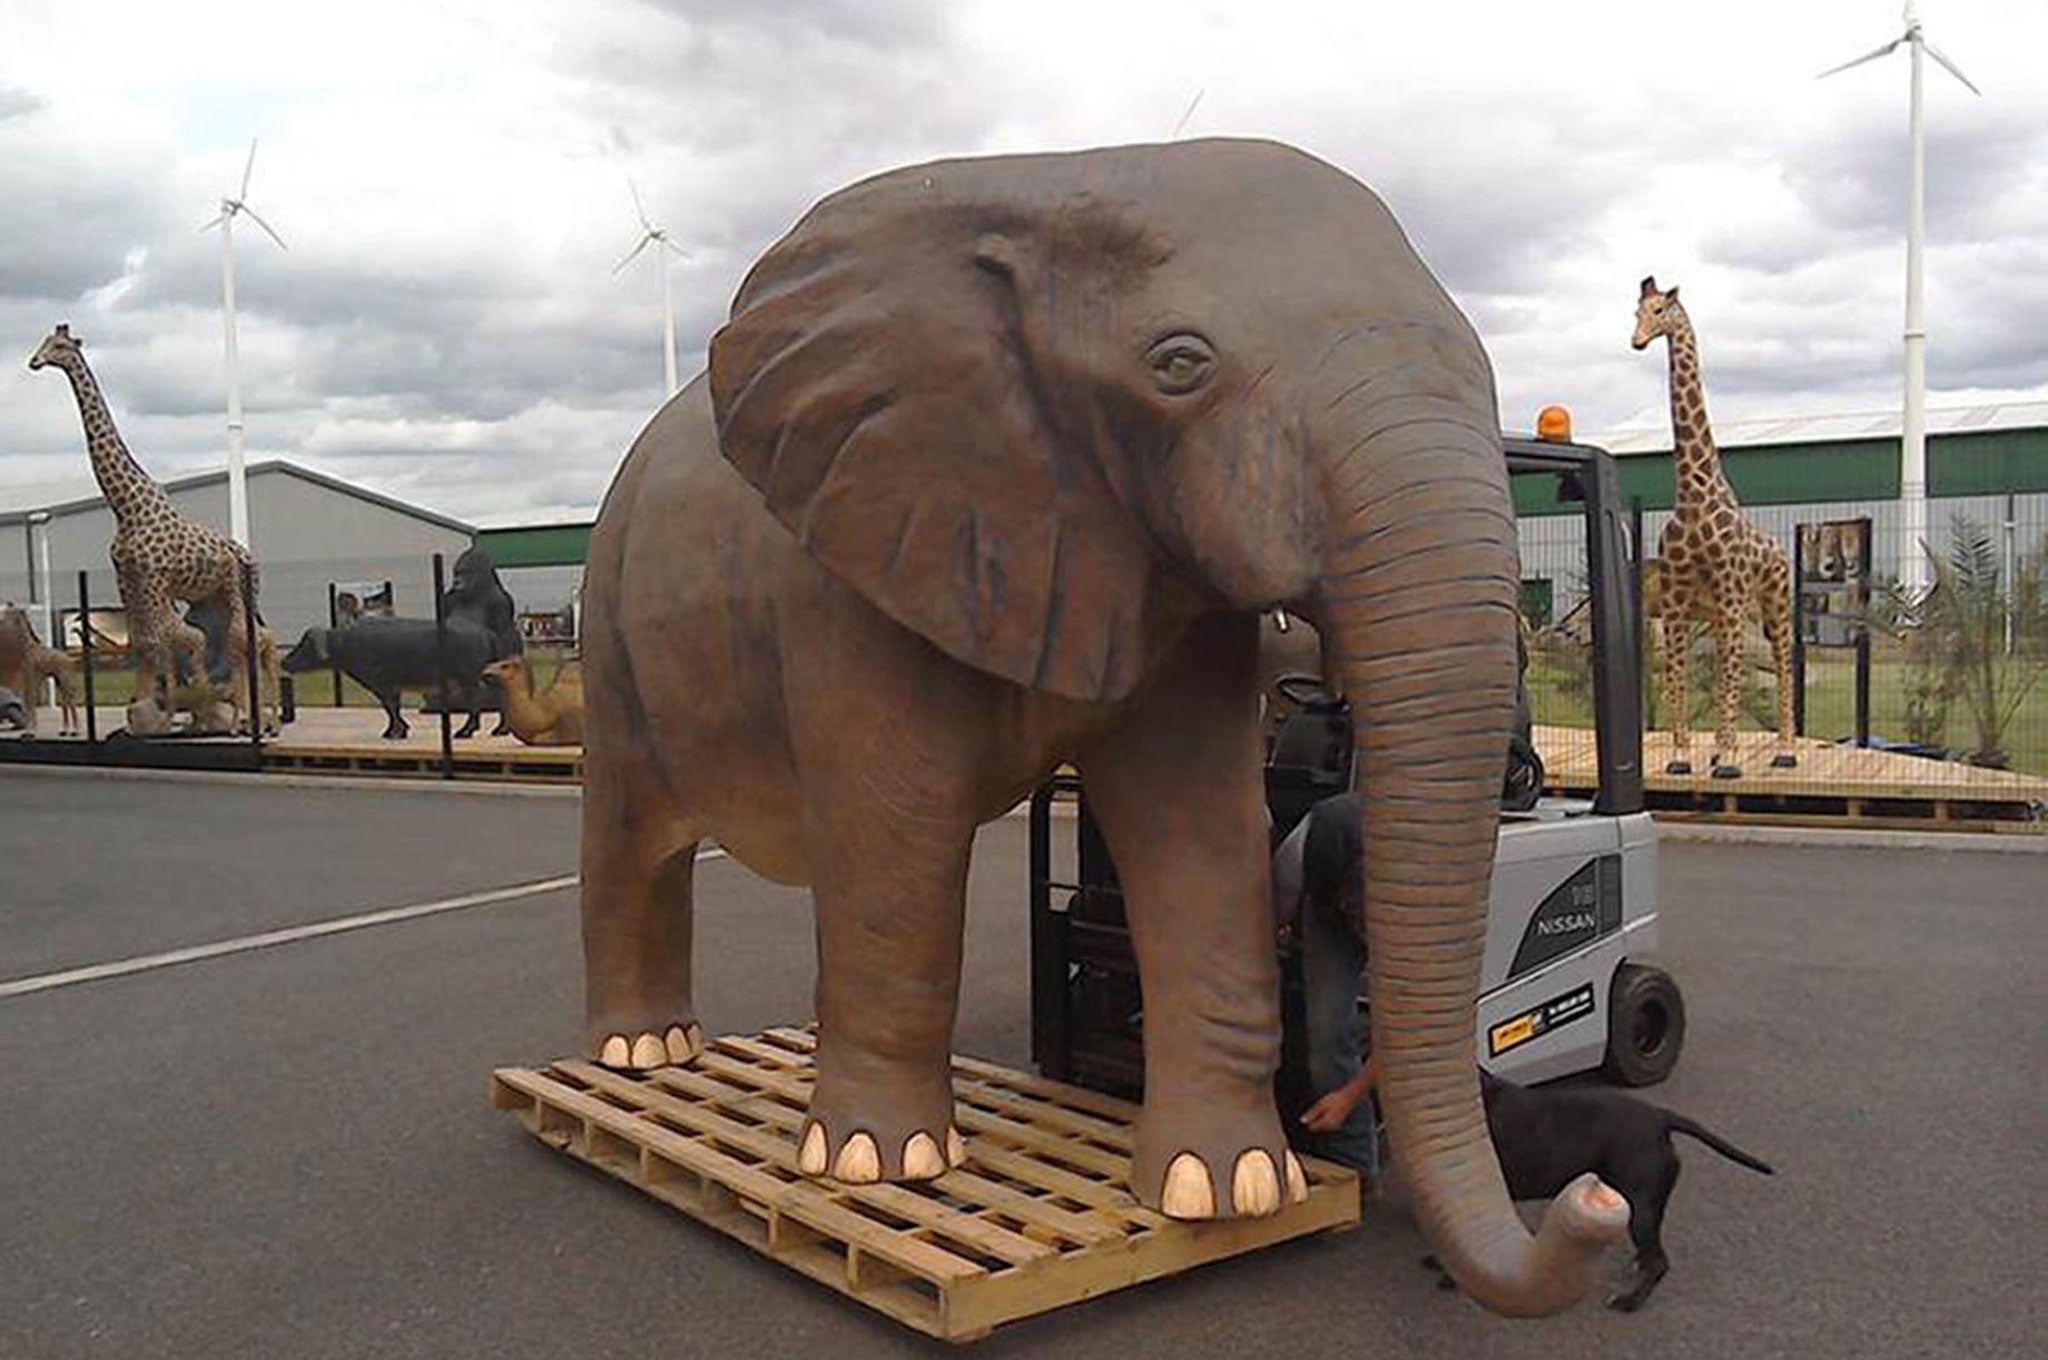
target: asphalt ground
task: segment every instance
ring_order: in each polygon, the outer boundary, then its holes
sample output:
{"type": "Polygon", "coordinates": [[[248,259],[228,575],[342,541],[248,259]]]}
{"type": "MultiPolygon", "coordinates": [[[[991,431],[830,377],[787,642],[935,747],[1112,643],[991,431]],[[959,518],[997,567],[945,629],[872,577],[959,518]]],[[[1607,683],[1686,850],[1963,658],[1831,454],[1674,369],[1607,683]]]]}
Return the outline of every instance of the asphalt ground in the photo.
{"type": "MultiPolygon", "coordinates": [[[[539,1144],[485,1099],[488,1069],[563,1055],[578,1035],[580,961],[573,892],[555,892],[0,1000],[0,1357],[436,1357],[952,1354],[539,1144]]],[[[1663,850],[1664,947],[1689,1001],[1688,1047],[1676,1075],[1655,1093],[1778,1166],[1764,1179],[1681,1141],[1686,1166],[1665,1225],[1673,1271],[1643,1313],[1622,1317],[1593,1305],[1545,1323],[1505,1323],[1432,1286],[1413,1223],[1386,1212],[1346,1235],[1287,1245],[1011,1326],[973,1348],[975,1356],[1566,1356],[1747,1357],[2012,1356],[2039,1353],[2048,1280],[2047,990],[2048,857],[1682,842],[1663,850]]],[[[576,801],[0,774],[0,980],[573,872],[576,801]]],[[[741,1031],[806,1017],[814,963],[807,900],[719,859],[698,866],[699,1005],[714,1028],[741,1031]]],[[[1028,1027],[1024,825],[1012,819],[983,831],[972,882],[960,1049],[1022,1066],[1028,1027]]]]}

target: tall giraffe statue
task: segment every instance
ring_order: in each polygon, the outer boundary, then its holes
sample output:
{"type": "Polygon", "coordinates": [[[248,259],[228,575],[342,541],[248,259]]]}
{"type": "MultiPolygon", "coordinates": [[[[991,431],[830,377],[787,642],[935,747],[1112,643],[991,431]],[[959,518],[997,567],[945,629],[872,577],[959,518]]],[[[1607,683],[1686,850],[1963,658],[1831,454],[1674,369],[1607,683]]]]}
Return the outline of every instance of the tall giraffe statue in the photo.
{"type": "Polygon", "coordinates": [[[1675,287],[1660,292],[1653,276],[1642,279],[1632,347],[1640,351],[1661,335],[1668,341],[1670,403],[1676,478],[1675,508],[1660,537],[1658,563],[1659,617],[1664,669],[1663,694],[1676,750],[1666,773],[1691,774],[1688,652],[1695,621],[1703,619],[1713,637],[1716,656],[1717,721],[1711,767],[1715,778],[1740,778],[1735,732],[1742,680],[1742,647],[1747,621],[1758,618],[1771,648],[1777,684],[1777,749],[1770,764],[1781,769],[1794,766],[1790,651],[1792,636],[1791,570],[1785,551],[1773,537],[1746,518],[1725,476],[1707,416],[1694,331],[1675,287]]]}
{"type": "Polygon", "coordinates": [[[195,673],[204,673],[205,634],[179,617],[174,603],[217,600],[228,618],[227,643],[234,678],[232,703],[237,726],[250,711],[246,667],[247,631],[241,582],[250,554],[227,536],[177,510],[166,493],[135,461],[121,438],[78,340],[60,323],[29,360],[30,370],[56,366],[69,378],[80,413],[92,469],[117,523],[110,550],[137,665],[135,692],[138,704],[153,702],[159,674],[175,676],[174,657],[184,656],[195,673]]]}

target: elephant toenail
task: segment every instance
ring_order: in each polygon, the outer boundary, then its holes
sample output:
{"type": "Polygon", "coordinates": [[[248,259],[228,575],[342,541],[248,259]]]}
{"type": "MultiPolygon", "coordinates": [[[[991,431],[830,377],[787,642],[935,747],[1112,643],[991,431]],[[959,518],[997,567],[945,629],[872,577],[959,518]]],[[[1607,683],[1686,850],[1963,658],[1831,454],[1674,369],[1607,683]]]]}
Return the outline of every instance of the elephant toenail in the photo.
{"type": "Polygon", "coordinates": [[[904,1145],[902,1156],[903,1173],[906,1179],[921,1180],[934,1179],[944,1174],[948,1169],[937,1144],[928,1133],[920,1131],[911,1135],[904,1145]]]}
{"type": "Polygon", "coordinates": [[[823,1124],[813,1121],[807,1127],[797,1158],[798,1171],[807,1176],[820,1176],[825,1173],[828,1163],[828,1138],[823,1124]]]}
{"type": "Polygon", "coordinates": [[[1176,1156],[1168,1166],[1161,1201],[1162,1212],[1175,1219],[1206,1219],[1215,1217],[1215,1201],[1208,1168],[1197,1155],[1184,1152],[1176,1156]]]}
{"type": "Polygon", "coordinates": [[[623,1035],[611,1035],[606,1038],[601,1046],[598,1060],[600,1064],[613,1068],[624,1068],[631,1065],[631,1049],[628,1041],[623,1035]]]}
{"type": "Polygon", "coordinates": [[[878,1149],[872,1136],[864,1132],[859,1132],[850,1137],[840,1150],[833,1172],[835,1179],[851,1184],[867,1184],[879,1181],[881,1169],[878,1149]]]}
{"type": "Polygon", "coordinates": [[[958,1168],[967,1161],[967,1151],[962,1136],[956,1127],[949,1126],[947,1134],[947,1155],[950,1166],[958,1168]]]}
{"type": "Polygon", "coordinates": [[[1280,1206],[1280,1187],[1277,1173],[1269,1153],[1262,1149],[1252,1149],[1240,1155],[1233,1170],[1232,1200],[1233,1212],[1240,1215],[1265,1216],[1276,1212],[1280,1206]]]}
{"type": "Polygon", "coordinates": [[[1292,1203],[1303,1203],[1309,1199],[1309,1190],[1304,1170],[1295,1154],[1290,1151],[1283,1155],[1288,1200],[1292,1203]]]}
{"type": "Polygon", "coordinates": [[[643,1033],[634,1040],[631,1052],[631,1065],[637,1069],[646,1070],[666,1065],[668,1058],[666,1047],[658,1036],[650,1033],[643,1033]]]}
{"type": "Polygon", "coordinates": [[[687,1029],[679,1026],[670,1026],[662,1037],[669,1064],[681,1066],[694,1061],[703,1051],[701,1027],[692,1023],[687,1029]]]}

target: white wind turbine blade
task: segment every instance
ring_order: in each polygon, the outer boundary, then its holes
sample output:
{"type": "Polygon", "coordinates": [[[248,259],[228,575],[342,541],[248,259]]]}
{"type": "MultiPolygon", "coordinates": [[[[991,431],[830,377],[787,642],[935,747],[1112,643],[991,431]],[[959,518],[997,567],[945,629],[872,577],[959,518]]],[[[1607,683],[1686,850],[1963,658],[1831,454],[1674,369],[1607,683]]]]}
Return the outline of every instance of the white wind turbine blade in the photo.
{"type": "Polygon", "coordinates": [[[245,164],[245,170],[242,178],[240,191],[237,197],[237,202],[246,199],[253,170],[253,162],[257,143],[253,138],[245,164]]]}
{"type": "Polygon", "coordinates": [[[680,246],[664,232],[655,234],[661,246],[684,259],[689,259],[693,258],[689,252],[680,246]]]}
{"type": "Polygon", "coordinates": [[[650,232],[643,235],[630,252],[617,263],[611,272],[615,275],[619,273],[645,250],[649,244],[657,239],[654,233],[650,232]]]}
{"type": "Polygon", "coordinates": [[[225,208],[221,212],[201,226],[197,231],[204,232],[223,225],[229,214],[225,208]]]}
{"type": "Polygon", "coordinates": [[[1206,87],[1198,90],[1169,135],[1170,138],[1178,137],[1187,125],[1195,112],[1206,92],[1206,87]]]}
{"type": "Polygon", "coordinates": [[[641,198],[637,190],[637,186],[632,177],[628,176],[629,189],[632,195],[637,217],[644,229],[650,233],[655,233],[656,229],[645,213],[641,198]]]}
{"type": "Polygon", "coordinates": [[[1982,92],[1959,68],[1955,63],[1930,42],[1922,38],[1919,43],[1924,51],[1946,69],[1967,88],[1973,93],[1982,96],[1982,92]]]}
{"type": "Polygon", "coordinates": [[[243,203],[239,209],[253,219],[262,229],[281,249],[288,250],[288,247],[279,234],[252,208],[243,203]]]}
{"type": "Polygon", "coordinates": [[[1830,76],[1888,55],[1906,40],[1903,36],[1866,54],[1820,73],[1815,79],[1821,79],[1830,76]]]}

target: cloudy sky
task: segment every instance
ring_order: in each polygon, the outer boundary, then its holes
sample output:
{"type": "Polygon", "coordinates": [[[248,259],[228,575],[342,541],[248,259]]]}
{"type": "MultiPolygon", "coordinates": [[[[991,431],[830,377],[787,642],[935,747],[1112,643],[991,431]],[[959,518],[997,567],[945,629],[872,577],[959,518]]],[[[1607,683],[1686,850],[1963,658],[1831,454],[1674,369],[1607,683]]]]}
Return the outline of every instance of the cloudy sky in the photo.
{"type": "MultiPolygon", "coordinates": [[[[1664,363],[1626,345],[1640,276],[1684,285],[1718,420],[1896,407],[1902,298],[1907,66],[1903,53],[1823,82],[1814,73],[1897,36],[1895,0],[1717,0],[1709,4],[1223,0],[355,0],[339,5],[0,0],[0,340],[19,354],[0,369],[0,490],[75,477],[84,469],[76,412],[62,379],[20,365],[54,321],[82,335],[131,448],[159,475],[219,466],[226,457],[218,241],[198,232],[260,138],[250,201],[291,247],[236,232],[249,456],[285,456],[449,513],[495,523],[586,514],[662,394],[659,271],[649,256],[611,274],[638,234],[627,178],[690,254],[674,271],[681,368],[689,376],[751,259],[819,196],[865,173],[933,157],[1156,140],[1179,134],[1272,136],[1312,150],[1378,189],[1487,341],[1499,374],[1504,425],[1526,429],[1546,401],[1570,404],[1582,432],[1651,426],[1663,420],[1664,363]]],[[[1925,0],[1926,31],[1986,92],[1976,98],[1929,64],[1929,405],[2048,396],[2048,5],[2036,0],[1925,0]]]]}

